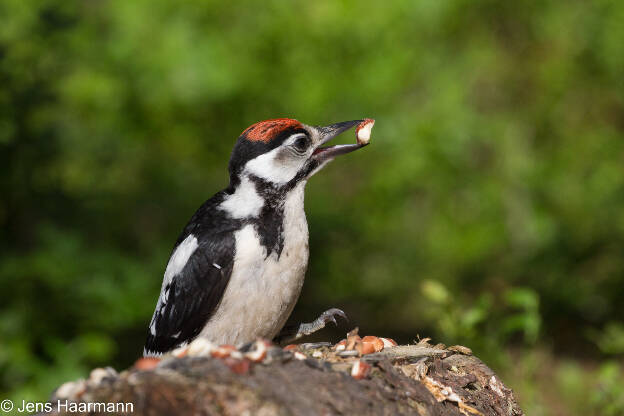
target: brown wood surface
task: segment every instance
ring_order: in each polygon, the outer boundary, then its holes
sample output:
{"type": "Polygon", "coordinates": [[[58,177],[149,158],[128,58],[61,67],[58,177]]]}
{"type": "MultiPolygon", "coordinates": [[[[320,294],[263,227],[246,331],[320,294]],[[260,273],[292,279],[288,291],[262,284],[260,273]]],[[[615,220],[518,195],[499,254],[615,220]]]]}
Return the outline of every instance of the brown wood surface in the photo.
{"type": "Polygon", "coordinates": [[[267,357],[262,363],[232,358],[221,359],[203,356],[168,357],[158,362],[143,363],[147,369],[140,370],[135,367],[118,374],[113,370],[95,370],[88,380],[81,380],[61,386],[52,398],[51,403],[60,398],[83,402],[130,402],[134,404],[134,415],[352,415],[399,415],[403,414],[426,415],[523,415],[512,393],[492,371],[464,347],[433,347],[425,342],[417,344],[384,349],[380,352],[359,357],[343,358],[327,347],[300,346],[298,357],[277,347],[270,349],[267,357]],[[358,360],[370,365],[370,370],[365,378],[357,379],[351,376],[352,365],[358,360]]]}

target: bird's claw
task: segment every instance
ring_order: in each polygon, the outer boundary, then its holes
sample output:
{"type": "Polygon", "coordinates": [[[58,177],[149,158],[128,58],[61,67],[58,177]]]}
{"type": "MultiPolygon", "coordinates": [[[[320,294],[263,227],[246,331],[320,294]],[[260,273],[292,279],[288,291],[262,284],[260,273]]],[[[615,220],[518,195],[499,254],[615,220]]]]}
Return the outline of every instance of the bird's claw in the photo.
{"type": "Polygon", "coordinates": [[[303,323],[294,328],[284,328],[283,332],[275,339],[279,343],[289,342],[311,334],[325,327],[330,321],[337,325],[336,316],[340,317],[346,321],[349,321],[346,315],[341,309],[333,308],[324,312],[315,320],[309,323],[303,323]]]}
{"type": "Polygon", "coordinates": [[[332,322],[337,326],[336,316],[338,316],[342,318],[346,321],[348,322],[348,319],[345,313],[341,310],[337,308],[332,308],[322,313],[314,322],[318,321],[322,321],[326,324],[330,322],[332,322]]]}

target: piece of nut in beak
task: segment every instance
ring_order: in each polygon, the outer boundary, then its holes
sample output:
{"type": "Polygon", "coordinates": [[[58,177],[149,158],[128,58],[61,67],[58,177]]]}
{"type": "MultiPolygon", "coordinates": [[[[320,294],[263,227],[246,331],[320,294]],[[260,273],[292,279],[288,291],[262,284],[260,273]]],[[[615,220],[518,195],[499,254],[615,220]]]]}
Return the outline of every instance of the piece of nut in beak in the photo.
{"type": "Polygon", "coordinates": [[[371,130],[375,123],[374,119],[367,118],[358,125],[356,129],[356,137],[357,143],[361,145],[365,145],[370,142],[371,130]]]}

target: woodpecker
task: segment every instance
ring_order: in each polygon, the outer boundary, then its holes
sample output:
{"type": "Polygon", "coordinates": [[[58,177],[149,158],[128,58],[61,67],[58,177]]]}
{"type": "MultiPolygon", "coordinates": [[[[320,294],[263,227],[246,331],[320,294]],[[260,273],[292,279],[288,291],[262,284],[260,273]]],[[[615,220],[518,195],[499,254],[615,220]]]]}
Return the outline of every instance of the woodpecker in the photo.
{"type": "Polygon", "coordinates": [[[327,126],[310,126],[293,119],[283,118],[258,122],[246,129],[237,140],[229,161],[230,185],[203,203],[191,218],[177,239],[165,270],[159,298],[149,327],[144,352],[145,356],[159,355],[189,343],[200,336],[214,343],[238,345],[260,338],[271,339],[278,337],[295,339],[324,327],[327,322],[335,322],[335,316],[347,317],[338,309],[329,309],[314,321],[282,330],[300,295],[309,258],[308,229],[304,208],[304,190],[308,179],[336,157],[364,147],[367,143],[327,146],[322,145],[341,133],[360,124],[366,120],[345,121],[327,126]]]}

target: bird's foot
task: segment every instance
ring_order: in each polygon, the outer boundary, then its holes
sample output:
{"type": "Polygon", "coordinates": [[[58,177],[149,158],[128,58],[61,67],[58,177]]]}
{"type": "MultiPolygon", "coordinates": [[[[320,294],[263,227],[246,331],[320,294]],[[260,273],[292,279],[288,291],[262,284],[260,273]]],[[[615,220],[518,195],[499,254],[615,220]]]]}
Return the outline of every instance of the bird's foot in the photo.
{"type": "Polygon", "coordinates": [[[333,322],[337,326],[336,316],[340,317],[348,321],[346,314],[341,309],[333,308],[324,312],[315,320],[309,323],[302,323],[298,325],[285,327],[275,339],[276,343],[281,344],[297,340],[302,337],[309,335],[322,329],[330,322],[333,322]]]}

